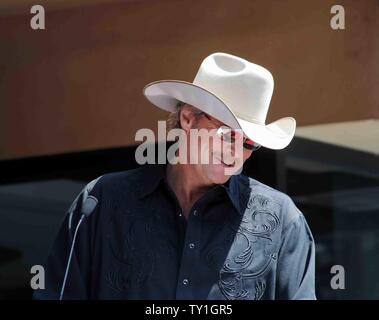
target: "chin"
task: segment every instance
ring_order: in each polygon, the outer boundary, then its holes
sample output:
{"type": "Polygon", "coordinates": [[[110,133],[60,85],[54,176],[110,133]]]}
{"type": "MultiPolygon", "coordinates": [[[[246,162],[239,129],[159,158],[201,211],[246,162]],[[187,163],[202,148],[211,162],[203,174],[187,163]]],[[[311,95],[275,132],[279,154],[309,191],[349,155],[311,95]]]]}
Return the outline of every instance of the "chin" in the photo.
{"type": "Polygon", "coordinates": [[[231,175],[226,174],[232,170],[222,164],[210,164],[207,169],[207,173],[208,177],[213,183],[218,184],[222,184],[228,181],[231,176],[231,175]]]}

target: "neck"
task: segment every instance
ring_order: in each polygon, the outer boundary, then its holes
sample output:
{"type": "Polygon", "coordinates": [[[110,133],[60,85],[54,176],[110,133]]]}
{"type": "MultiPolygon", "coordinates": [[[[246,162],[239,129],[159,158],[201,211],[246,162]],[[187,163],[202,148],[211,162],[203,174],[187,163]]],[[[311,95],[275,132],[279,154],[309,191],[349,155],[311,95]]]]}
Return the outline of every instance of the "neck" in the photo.
{"type": "Polygon", "coordinates": [[[202,181],[195,170],[195,165],[190,165],[176,164],[174,165],[168,164],[166,173],[168,183],[174,192],[177,197],[182,209],[183,214],[187,217],[193,205],[208,189],[212,187],[212,184],[208,184],[202,181]]]}

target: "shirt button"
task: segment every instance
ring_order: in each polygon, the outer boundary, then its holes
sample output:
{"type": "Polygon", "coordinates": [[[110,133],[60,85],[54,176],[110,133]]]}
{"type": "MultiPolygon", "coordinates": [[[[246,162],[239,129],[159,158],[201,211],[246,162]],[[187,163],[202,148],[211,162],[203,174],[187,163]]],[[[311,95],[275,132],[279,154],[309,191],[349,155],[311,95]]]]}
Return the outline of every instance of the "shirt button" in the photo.
{"type": "Polygon", "coordinates": [[[195,244],[194,243],[190,243],[189,246],[190,250],[191,249],[195,248],[195,244]]]}
{"type": "Polygon", "coordinates": [[[193,213],[194,216],[197,216],[197,210],[194,210],[193,213]]]}
{"type": "Polygon", "coordinates": [[[184,279],[183,282],[184,285],[188,285],[189,281],[188,279],[184,279]]]}

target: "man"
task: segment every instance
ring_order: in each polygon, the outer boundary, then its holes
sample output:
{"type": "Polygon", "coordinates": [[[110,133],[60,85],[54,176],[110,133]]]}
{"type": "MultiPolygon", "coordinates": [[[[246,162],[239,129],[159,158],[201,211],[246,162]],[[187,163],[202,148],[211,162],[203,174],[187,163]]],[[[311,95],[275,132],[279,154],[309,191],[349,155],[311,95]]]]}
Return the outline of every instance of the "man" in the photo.
{"type": "Polygon", "coordinates": [[[273,90],[273,79],[269,71],[244,59],[225,53],[214,53],[204,59],[193,83],[176,80],[156,81],[144,87],[144,95],[155,105],[171,112],[168,122],[169,129],[179,128],[186,138],[179,143],[177,155],[190,151],[181,163],[145,166],[134,170],[107,174],[89,183],[73,203],[63,223],[46,264],[46,290],[36,290],[34,297],[40,299],[116,299],[315,299],[314,276],[315,270],[315,249],[312,235],[303,215],[288,196],[254,179],[238,174],[244,161],[261,146],[272,149],[284,149],[294,137],[296,120],[288,116],[266,125],[265,121],[273,90]],[[192,141],[189,132],[196,129],[214,132],[212,142],[192,141]],[[199,161],[199,155],[193,156],[193,147],[202,154],[207,154],[213,160],[206,163],[199,161]]]}

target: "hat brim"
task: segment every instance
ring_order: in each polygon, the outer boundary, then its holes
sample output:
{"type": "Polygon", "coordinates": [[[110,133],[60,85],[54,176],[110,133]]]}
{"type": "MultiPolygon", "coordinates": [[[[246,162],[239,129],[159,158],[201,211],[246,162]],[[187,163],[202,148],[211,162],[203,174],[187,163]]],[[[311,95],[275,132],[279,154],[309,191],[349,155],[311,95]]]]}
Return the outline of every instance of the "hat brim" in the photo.
{"type": "Polygon", "coordinates": [[[278,150],[286,147],[292,141],[296,128],[296,120],[291,117],[287,117],[281,118],[267,125],[257,123],[243,119],[235,115],[231,109],[219,97],[208,90],[192,83],[179,80],[161,80],[147,84],[143,89],[143,94],[151,103],[164,110],[171,112],[175,112],[177,103],[180,101],[192,105],[222,122],[234,129],[241,129],[247,137],[266,148],[278,150]]]}

